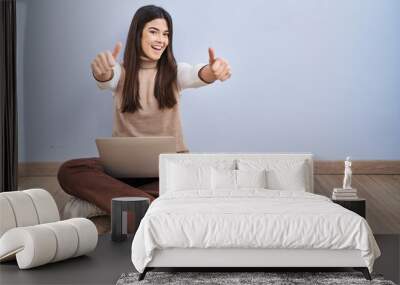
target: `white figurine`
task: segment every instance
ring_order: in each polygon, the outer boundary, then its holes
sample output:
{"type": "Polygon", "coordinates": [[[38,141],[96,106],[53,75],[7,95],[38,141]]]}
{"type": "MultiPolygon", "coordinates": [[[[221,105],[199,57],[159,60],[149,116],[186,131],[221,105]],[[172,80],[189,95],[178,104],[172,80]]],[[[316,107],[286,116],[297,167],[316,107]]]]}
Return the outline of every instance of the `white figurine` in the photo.
{"type": "Polygon", "coordinates": [[[351,184],[351,178],[352,174],[351,165],[352,164],[350,158],[351,157],[346,157],[345,166],[344,176],[343,185],[343,189],[352,189],[351,184]]]}

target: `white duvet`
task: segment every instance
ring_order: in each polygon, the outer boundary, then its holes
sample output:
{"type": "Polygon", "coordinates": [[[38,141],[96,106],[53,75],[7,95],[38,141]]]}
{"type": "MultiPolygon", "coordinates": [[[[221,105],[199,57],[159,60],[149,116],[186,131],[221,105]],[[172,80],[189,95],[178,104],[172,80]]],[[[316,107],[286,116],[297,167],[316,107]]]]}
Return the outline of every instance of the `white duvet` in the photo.
{"type": "Polygon", "coordinates": [[[370,228],[365,219],[354,213],[332,202],[326,197],[305,192],[271,190],[243,189],[239,191],[220,191],[216,193],[196,191],[187,191],[166,193],[154,201],[141,222],[132,244],[132,261],[136,269],[141,273],[151,260],[155,249],[176,248],[266,248],[339,249],[359,249],[371,273],[374,261],[380,255],[380,251],[373,236],[370,228]]]}

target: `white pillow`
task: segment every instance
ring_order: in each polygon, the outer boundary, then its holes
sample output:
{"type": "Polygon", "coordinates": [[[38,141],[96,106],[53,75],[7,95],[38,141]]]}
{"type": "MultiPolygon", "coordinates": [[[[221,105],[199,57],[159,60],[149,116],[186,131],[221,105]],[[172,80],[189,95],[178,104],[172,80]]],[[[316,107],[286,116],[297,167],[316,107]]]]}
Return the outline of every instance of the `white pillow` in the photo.
{"type": "Polygon", "coordinates": [[[267,169],[267,189],[280,190],[304,191],[307,187],[307,182],[306,177],[307,170],[305,160],[274,159],[240,159],[237,161],[239,170],[252,170],[259,169],[257,170],[267,169]]]}
{"type": "Polygon", "coordinates": [[[171,191],[180,191],[198,189],[210,189],[210,175],[211,167],[203,166],[204,167],[187,166],[176,164],[171,163],[169,166],[168,189],[171,191]]]}
{"type": "Polygon", "coordinates": [[[264,169],[260,170],[236,170],[237,180],[237,187],[240,188],[267,188],[267,171],[264,169]]]}
{"type": "Polygon", "coordinates": [[[167,172],[166,183],[167,191],[201,190],[211,190],[211,168],[222,169],[233,169],[236,162],[232,160],[228,161],[223,160],[219,160],[211,161],[213,160],[186,159],[182,159],[172,162],[168,162],[166,166],[167,172]]]}
{"type": "Polygon", "coordinates": [[[211,188],[212,190],[225,189],[236,190],[237,186],[236,179],[236,170],[224,169],[220,169],[212,168],[211,173],[211,188]]]}
{"type": "Polygon", "coordinates": [[[224,189],[237,190],[243,188],[266,188],[267,184],[267,178],[265,169],[259,170],[240,170],[218,169],[212,168],[211,173],[211,189],[214,190],[224,189]]]}

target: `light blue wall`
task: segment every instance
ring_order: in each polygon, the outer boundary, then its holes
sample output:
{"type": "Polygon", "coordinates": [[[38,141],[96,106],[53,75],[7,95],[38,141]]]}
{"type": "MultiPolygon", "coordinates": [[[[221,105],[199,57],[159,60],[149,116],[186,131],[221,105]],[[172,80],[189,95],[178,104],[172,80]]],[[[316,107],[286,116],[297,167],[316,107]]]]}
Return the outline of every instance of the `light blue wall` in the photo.
{"type": "Polygon", "coordinates": [[[18,82],[20,161],[59,161],[79,157],[98,156],[94,141],[99,136],[111,136],[112,122],[112,93],[98,90],[91,76],[90,62],[97,53],[106,49],[112,49],[118,40],[125,42],[131,19],[137,8],[146,4],[160,5],[169,11],[174,21],[174,49],[177,60],[192,63],[208,62],[207,46],[215,47],[216,55],[229,59],[233,74],[230,80],[202,88],[184,91],[181,111],[185,138],[191,152],[313,152],[317,159],[344,159],[348,154],[355,159],[400,159],[400,1],[352,0],[325,1],[321,0],[230,1],[190,1],[72,0],[17,0],[18,56],[18,82]]]}

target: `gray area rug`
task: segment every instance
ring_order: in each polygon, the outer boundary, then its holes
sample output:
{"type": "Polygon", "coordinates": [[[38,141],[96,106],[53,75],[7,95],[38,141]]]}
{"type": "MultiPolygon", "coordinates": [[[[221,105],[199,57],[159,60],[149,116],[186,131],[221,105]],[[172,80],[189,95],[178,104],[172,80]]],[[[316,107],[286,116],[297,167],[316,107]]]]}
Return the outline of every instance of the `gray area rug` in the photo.
{"type": "Polygon", "coordinates": [[[155,284],[159,285],[168,284],[176,285],[193,284],[211,284],[215,285],[220,284],[226,285],[243,284],[263,284],[274,285],[281,284],[285,285],[298,284],[326,284],[330,285],[363,284],[396,285],[392,281],[384,280],[381,275],[372,275],[373,281],[366,280],[361,272],[148,272],[144,280],[138,281],[139,273],[130,273],[122,274],[116,284],[118,285],[149,284],[155,284]]]}

